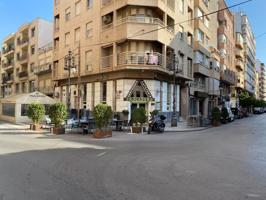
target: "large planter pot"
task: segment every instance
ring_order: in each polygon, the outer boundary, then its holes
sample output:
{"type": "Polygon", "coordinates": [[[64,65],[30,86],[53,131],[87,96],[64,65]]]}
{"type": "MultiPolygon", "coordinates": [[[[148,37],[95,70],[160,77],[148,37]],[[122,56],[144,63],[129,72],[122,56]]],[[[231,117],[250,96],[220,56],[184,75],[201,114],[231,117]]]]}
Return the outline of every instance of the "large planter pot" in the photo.
{"type": "Polygon", "coordinates": [[[41,125],[39,124],[31,124],[30,126],[30,130],[35,131],[40,131],[41,129],[41,125]]]}
{"type": "Polygon", "coordinates": [[[143,133],[142,132],[142,127],[134,127],[133,125],[132,129],[132,133],[139,134],[143,133]]]}
{"type": "Polygon", "coordinates": [[[212,123],[214,127],[216,127],[220,126],[220,122],[218,121],[213,121],[213,123],[212,123]]]}
{"type": "Polygon", "coordinates": [[[93,133],[93,138],[99,139],[104,138],[112,137],[112,130],[108,129],[106,130],[95,130],[93,133]]]}
{"type": "Polygon", "coordinates": [[[65,133],[65,128],[63,127],[55,127],[52,129],[52,133],[56,135],[66,134],[65,133]]]}

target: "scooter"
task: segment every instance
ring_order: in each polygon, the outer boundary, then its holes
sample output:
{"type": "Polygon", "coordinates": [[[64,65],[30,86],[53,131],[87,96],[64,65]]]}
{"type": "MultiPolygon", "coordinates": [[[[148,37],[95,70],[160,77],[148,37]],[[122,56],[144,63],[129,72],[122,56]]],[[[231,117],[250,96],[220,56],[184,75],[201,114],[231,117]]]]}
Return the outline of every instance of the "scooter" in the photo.
{"type": "Polygon", "coordinates": [[[163,115],[161,115],[152,117],[151,118],[149,122],[148,134],[151,134],[152,131],[162,133],[164,133],[165,125],[164,120],[167,118],[163,115]]]}

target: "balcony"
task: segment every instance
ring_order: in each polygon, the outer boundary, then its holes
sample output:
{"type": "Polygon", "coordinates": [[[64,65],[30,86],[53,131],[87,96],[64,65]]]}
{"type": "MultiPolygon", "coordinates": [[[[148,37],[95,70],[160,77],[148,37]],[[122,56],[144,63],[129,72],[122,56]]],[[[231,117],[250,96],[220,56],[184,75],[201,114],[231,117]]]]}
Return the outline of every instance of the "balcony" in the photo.
{"type": "Polygon", "coordinates": [[[23,71],[19,73],[18,76],[20,78],[27,78],[28,76],[28,72],[27,71],[23,71]]]}
{"type": "Polygon", "coordinates": [[[201,75],[209,77],[210,75],[210,69],[202,63],[197,63],[195,64],[194,65],[194,73],[201,74],[201,75]]]}
{"type": "Polygon", "coordinates": [[[242,35],[239,33],[237,33],[236,36],[236,47],[240,48],[241,49],[245,48],[244,47],[244,41],[242,35]]]}
{"type": "Polygon", "coordinates": [[[22,39],[18,40],[17,44],[19,44],[17,45],[23,47],[29,44],[29,39],[27,38],[22,39]]]}
{"type": "Polygon", "coordinates": [[[220,69],[216,68],[216,69],[213,68],[209,70],[209,76],[217,80],[220,80],[220,69]]]}
{"type": "Polygon", "coordinates": [[[197,50],[201,52],[207,56],[207,57],[211,57],[211,53],[207,47],[203,45],[204,44],[200,41],[195,41],[194,44],[194,50],[197,50]]]}
{"type": "Polygon", "coordinates": [[[10,54],[14,53],[15,48],[13,47],[15,46],[8,46],[7,48],[3,48],[2,52],[3,56],[8,56],[10,54]]]}
{"type": "Polygon", "coordinates": [[[9,84],[13,82],[14,81],[14,77],[12,73],[11,75],[5,76],[4,76],[2,80],[2,84],[9,84]]]}
{"type": "Polygon", "coordinates": [[[113,67],[113,55],[108,55],[110,56],[105,56],[101,58],[101,66],[102,68],[106,68],[113,67]]]}
{"type": "Polygon", "coordinates": [[[236,59],[235,64],[236,62],[236,68],[240,69],[242,72],[244,69],[244,62],[242,60],[236,59]]]}
{"type": "Polygon", "coordinates": [[[18,57],[18,60],[21,65],[24,64],[28,62],[28,56],[26,55],[25,55],[18,57]]]}
{"type": "Polygon", "coordinates": [[[191,88],[192,92],[201,94],[205,95],[203,94],[207,95],[208,93],[207,85],[205,83],[197,81],[194,81],[191,86],[191,88]]]}
{"type": "Polygon", "coordinates": [[[150,67],[154,68],[155,66],[159,67],[163,67],[163,55],[157,52],[150,53],[140,52],[126,52],[118,54],[118,65],[119,67],[124,66],[133,66],[134,68],[137,66],[141,67],[145,67],[149,68],[150,67]]]}
{"type": "Polygon", "coordinates": [[[3,63],[2,65],[3,69],[7,69],[15,67],[14,66],[14,60],[10,61],[6,63],[3,63]]]}
{"type": "Polygon", "coordinates": [[[52,64],[50,63],[42,65],[41,65],[36,68],[34,72],[36,75],[41,75],[48,74],[52,72],[52,64]]]}
{"type": "Polygon", "coordinates": [[[243,50],[239,49],[235,49],[235,54],[237,59],[238,58],[243,59],[244,57],[244,55],[243,50]]]}
{"type": "Polygon", "coordinates": [[[236,75],[234,71],[227,69],[222,71],[221,72],[221,81],[222,81],[230,85],[235,85],[236,81],[236,75]]]}
{"type": "Polygon", "coordinates": [[[103,42],[107,42],[114,41],[114,40],[121,41],[125,39],[130,37],[130,39],[141,40],[159,41],[162,43],[168,43],[169,41],[169,37],[173,37],[174,32],[174,28],[172,26],[168,26],[165,30],[165,28],[162,29],[165,25],[161,18],[146,17],[128,16],[118,21],[116,26],[114,28],[113,23],[111,23],[103,26],[102,29],[102,35],[101,35],[103,42]],[[145,30],[145,32],[151,32],[148,34],[141,34],[144,32],[140,30],[145,30]]]}
{"type": "Polygon", "coordinates": [[[101,6],[102,8],[107,6],[113,3],[113,0],[101,0],[101,6]]]}

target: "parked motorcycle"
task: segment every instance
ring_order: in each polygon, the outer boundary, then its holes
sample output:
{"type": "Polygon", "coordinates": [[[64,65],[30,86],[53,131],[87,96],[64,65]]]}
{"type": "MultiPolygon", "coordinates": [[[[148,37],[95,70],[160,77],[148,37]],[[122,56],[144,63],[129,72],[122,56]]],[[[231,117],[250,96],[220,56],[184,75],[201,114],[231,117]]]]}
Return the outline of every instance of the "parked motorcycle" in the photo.
{"type": "Polygon", "coordinates": [[[151,120],[150,118],[149,123],[148,134],[151,134],[151,132],[155,132],[164,133],[165,125],[164,120],[167,118],[163,115],[159,115],[155,116],[151,116],[151,120]]]}

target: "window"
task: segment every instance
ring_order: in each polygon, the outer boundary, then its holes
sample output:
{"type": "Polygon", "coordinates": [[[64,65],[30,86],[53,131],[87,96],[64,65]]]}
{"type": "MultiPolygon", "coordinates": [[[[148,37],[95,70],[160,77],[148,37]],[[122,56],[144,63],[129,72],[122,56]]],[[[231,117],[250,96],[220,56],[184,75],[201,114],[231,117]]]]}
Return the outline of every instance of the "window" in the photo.
{"type": "Polygon", "coordinates": [[[205,44],[206,48],[209,48],[209,38],[206,36],[205,44]]]}
{"type": "Polygon", "coordinates": [[[78,29],[75,29],[75,42],[81,41],[80,40],[80,28],[76,28],[78,29]]]}
{"type": "Polygon", "coordinates": [[[180,0],[179,7],[179,11],[182,13],[184,13],[184,6],[185,8],[184,4],[184,0],[180,0]]]}
{"type": "Polygon", "coordinates": [[[180,31],[180,39],[183,40],[184,40],[184,27],[180,25],[179,24],[180,29],[179,27],[180,31]]]}
{"type": "Polygon", "coordinates": [[[33,73],[35,68],[35,63],[31,63],[30,66],[30,72],[33,73]]]}
{"type": "Polygon", "coordinates": [[[92,24],[92,22],[90,22],[86,24],[86,38],[88,38],[92,37],[93,33],[92,24]]]}
{"type": "Polygon", "coordinates": [[[20,93],[19,92],[19,83],[16,83],[15,88],[16,94],[20,93]]]}
{"type": "Polygon", "coordinates": [[[9,103],[3,103],[2,106],[2,113],[4,116],[8,116],[13,117],[15,116],[15,104],[9,103]]]}
{"type": "Polygon", "coordinates": [[[195,56],[195,63],[196,63],[199,64],[197,63],[204,64],[204,54],[199,51],[196,51],[195,56]]]}
{"type": "Polygon", "coordinates": [[[204,15],[202,11],[198,8],[196,10],[196,17],[200,19],[201,20],[203,20],[203,15],[204,15]]]}
{"type": "Polygon", "coordinates": [[[204,34],[201,30],[197,29],[197,41],[203,42],[204,38],[204,34]]]}
{"type": "Polygon", "coordinates": [[[71,12],[70,7],[66,9],[65,12],[65,20],[68,21],[69,21],[71,16],[71,12]]]}
{"type": "Polygon", "coordinates": [[[70,33],[69,32],[65,34],[65,45],[66,47],[69,46],[70,42],[70,33]]]}
{"type": "Polygon", "coordinates": [[[34,55],[35,53],[35,45],[31,46],[31,54],[34,55]]]}
{"type": "Polygon", "coordinates": [[[92,71],[92,51],[90,50],[91,51],[87,51],[85,54],[85,63],[86,71],[92,71]]]}
{"type": "Polygon", "coordinates": [[[204,21],[204,23],[207,28],[209,28],[209,18],[208,20],[205,16],[204,21]]]}
{"type": "Polygon", "coordinates": [[[106,103],[107,99],[107,82],[103,82],[102,85],[102,102],[105,103],[106,103]]]}
{"type": "Polygon", "coordinates": [[[75,3],[75,13],[76,17],[78,15],[80,15],[81,1],[79,1],[75,3]]]}
{"type": "Polygon", "coordinates": [[[87,7],[88,9],[92,8],[93,4],[93,0],[87,0],[87,7]]]}
{"type": "Polygon", "coordinates": [[[31,29],[31,37],[35,37],[35,27],[31,29]]]}

